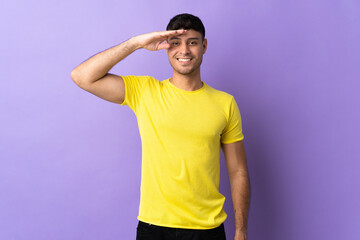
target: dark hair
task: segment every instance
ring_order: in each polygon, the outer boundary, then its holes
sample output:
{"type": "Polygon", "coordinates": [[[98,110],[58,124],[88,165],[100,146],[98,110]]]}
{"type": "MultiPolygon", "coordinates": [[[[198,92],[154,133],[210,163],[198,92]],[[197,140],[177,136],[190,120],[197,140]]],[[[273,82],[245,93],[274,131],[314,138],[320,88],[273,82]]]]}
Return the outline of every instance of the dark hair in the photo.
{"type": "Polygon", "coordinates": [[[183,29],[187,30],[192,29],[196,31],[201,33],[204,40],[205,36],[205,30],[204,26],[202,22],[198,17],[191,14],[183,13],[185,14],[179,14],[173,17],[168,24],[166,30],[172,30],[183,29]]]}

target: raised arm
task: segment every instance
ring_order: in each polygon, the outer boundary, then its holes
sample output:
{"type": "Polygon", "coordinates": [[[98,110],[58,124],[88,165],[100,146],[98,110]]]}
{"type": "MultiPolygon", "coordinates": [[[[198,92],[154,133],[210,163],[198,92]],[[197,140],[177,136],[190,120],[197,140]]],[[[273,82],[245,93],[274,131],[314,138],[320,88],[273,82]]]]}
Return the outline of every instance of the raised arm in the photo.
{"type": "Polygon", "coordinates": [[[248,174],[245,149],[243,141],[238,141],[233,143],[227,144],[222,144],[223,150],[228,171],[231,188],[231,192],[233,203],[234,212],[235,218],[235,236],[234,240],[246,240],[247,236],[247,221],[249,208],[250,196],[250,184],[248,174]]]}
{"type": "Polygon", "coordinates": [[[130,38],[130,39],[120,44],[96,54],[79,65],[71,72],[71,78],[81,88],[105,100],[120,104],[124,101],[125,93],[125,87],[123,79],[119,76],[114,74],[108,73],[113,66],[125,58],[137,49],[144,48],[148,50],[155,51],[168,48],[169,44],[165,40],[173,36],[184,34],[187,30],[173,30],[169,31],[161,31],[149,33],[130,38]]]}

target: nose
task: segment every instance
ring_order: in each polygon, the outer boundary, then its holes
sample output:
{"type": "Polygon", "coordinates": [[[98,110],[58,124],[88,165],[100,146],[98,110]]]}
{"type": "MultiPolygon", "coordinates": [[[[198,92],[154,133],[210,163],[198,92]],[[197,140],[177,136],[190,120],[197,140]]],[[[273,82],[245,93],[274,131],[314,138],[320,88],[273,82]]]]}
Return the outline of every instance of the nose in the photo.
{"type": "Polygon", "coordinates": [[[189,45],[187,44],[181,44],[180,51],[180,53],[186,55],[190,53],[189,45]]]}

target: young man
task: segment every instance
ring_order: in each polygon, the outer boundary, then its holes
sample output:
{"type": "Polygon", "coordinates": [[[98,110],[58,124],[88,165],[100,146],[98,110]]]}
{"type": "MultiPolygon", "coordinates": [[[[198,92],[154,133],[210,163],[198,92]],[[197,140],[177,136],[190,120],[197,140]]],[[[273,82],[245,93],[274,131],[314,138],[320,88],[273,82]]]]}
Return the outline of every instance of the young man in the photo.
{"type": "Polygon", "coordinates": [[[129,106],[137,116],[142,144],[142,168],[141,195],[138,218],[137,239],[165,239],[225,239],[224,222],[227,216],[223,208],[225,197],[219,193],[220,153],[221,146],[225,156],[231,187],[231,191],[235,215],[235,240],[245,240],[246,236],[250,189],[243,138],[240,113],[234,97],[227,93],[214,89],[201,80],[200,68],[207,46],[204,26],[199,18],[190,14],[180,14],[171,19],[165,31],[154,32],[133,37],[125,42],[99,53],[77,66],[71,73],[71,77],[78,86],[99,97],[112,102],[129,106]],[[117,76],[108,72],[114,65],[139,48],[155,51],[165,49],[174,72],[171,78],[161,81],[149,76],[117,76]]]}

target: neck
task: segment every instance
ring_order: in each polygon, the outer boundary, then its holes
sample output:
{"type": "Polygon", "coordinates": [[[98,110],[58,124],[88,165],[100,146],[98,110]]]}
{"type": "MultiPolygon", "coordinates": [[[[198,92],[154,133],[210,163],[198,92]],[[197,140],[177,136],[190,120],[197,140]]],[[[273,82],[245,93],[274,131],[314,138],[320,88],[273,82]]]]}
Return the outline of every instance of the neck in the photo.
{"type": "Polygon", "coordinates": [[[187,75],[179,74],[178,72],[174,71],[173,72],[173,76],[169,81],[175,86],[181,89],[188,91],[194,91],[199,89],[203,87],[203,83],[201,81],[200,71],[196,71],[192,73],[187,75]]]}

